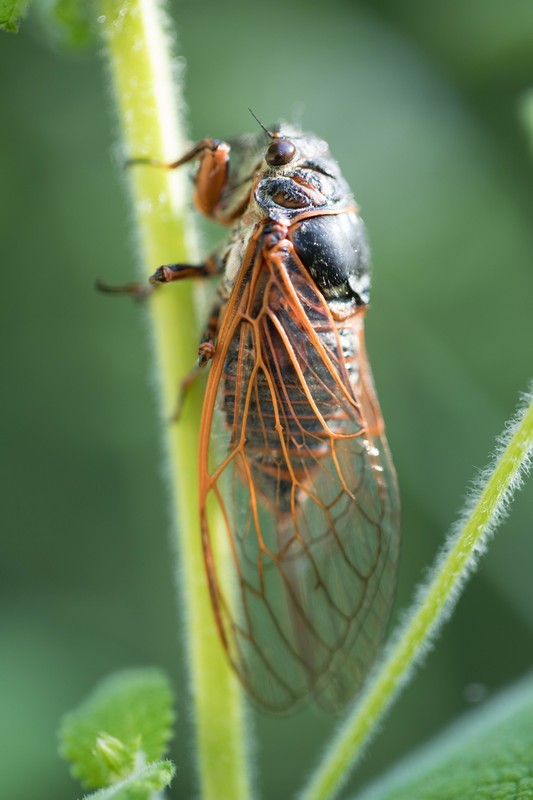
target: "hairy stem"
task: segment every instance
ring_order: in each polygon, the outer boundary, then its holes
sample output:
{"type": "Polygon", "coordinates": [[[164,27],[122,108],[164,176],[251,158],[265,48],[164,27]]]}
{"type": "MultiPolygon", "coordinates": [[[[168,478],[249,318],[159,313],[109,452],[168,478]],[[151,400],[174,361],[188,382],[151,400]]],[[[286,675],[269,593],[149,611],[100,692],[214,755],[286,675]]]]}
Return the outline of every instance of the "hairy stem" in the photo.
{"type": "MultiPolygon", "coordinates": [[[[177,400],[179,381],[195,362],[198,339],[194,292],[190,281],[171,287],[162,287],[147,303],[153,338],[155,381],[158,388],[173,512],[178,539],[180,567],[177,579],[185,612],[185,627],[191,688],[196,725],[198,767],[202,800],[244,800],[250,796],[246,763],[243,710],[239,685],[227,665],[213,620],[201,549],[198,507],[197,463],[199,419],[202,402],[200,386],[192,388],[178,424],[168,424],[177,400]]],[[[173,44],[162,3],[151,0],[100,0],[98,22],[116,101],[125,157],[145,156],[170,161],[186,151],[183,128],[183,104],[176,87],[176,65],[171,56],[173,44]]],[[[143,281],[160,264],[194,260],[195,242],[188,210],[185,174],[136,165],[129,172],[143,281]]],[[[216,555],[222,568],[227,554],[222,551],[216,555]]]]}
{"type": "Polygon", "coordinates": [[[419,590],[406,622],[395,637],[367,685],[367,689],[356,704],[329,747],[307,786],[300,795],[300,800],[327,800],[337,795],[382,717],[425,653],[443,623],[449,616],[470,572],[475,568],[478,555],[484,550],[488,536],[504,515],[515,489],[520,486],[521,475],[529,466],[533,442],[533,393],[526,398],[527,406],[506,429],[500,440],[500,450],[493,465],[483,473],[478,483],[479,488],[470,501],[460,524],[452,533],[427,583],[419,590]]]}

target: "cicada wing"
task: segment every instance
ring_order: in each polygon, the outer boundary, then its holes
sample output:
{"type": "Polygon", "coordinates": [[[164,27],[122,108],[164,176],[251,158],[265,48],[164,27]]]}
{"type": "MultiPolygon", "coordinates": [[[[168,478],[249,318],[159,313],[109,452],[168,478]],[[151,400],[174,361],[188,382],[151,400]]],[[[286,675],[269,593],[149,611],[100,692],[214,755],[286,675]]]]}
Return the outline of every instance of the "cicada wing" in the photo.
{"type": "Polygon", "coordinates": [[[208,383],[201,438],[201,495],[204,544],[211,594],[219,629],[229,657],[253,700],[261,707],[279,712],[293,708],[310,695],[327,708],[339,708],[357,692],[382,640],[394,594],[399,532],[399,507],[395,477],[364,351],[362,313],[355,313],[341,322],[334,320],[329,308],[291,248],[281,247],[257,258],[253,270],[236,286],[225,315],[208,383]],[[217,571],[210,520],[217,516],[221,521],[215,533],[226,538],[230,548],[234,581],[224,582],[217,571]]]}

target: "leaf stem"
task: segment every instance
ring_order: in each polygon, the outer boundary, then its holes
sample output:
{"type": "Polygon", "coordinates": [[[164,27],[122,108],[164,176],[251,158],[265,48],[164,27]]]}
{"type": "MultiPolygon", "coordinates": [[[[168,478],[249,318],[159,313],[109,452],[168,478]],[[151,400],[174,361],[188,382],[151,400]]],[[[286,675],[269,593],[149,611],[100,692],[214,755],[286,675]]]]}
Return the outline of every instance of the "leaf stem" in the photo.
{"type": "MultiPolygon", "coordinates": [[[[180,567],[177,579],[184,609],[191,692],[195,710],[198,767],[202,800],[245,800],[250,797],[246,758],[243,709],[239,685],[226,662],[213,619],[201,549],[198,507],[197,463],[199,422],[202,400],[199,386],[192,387],[178,424],[168,424],[176,404],[179,382],[195,362],[198,342],[195,296],[190,281],[157,291],[148,303],[155,357],[154,364],[167,457],[167,475],[173,501],[173,516],[178,536],[180,567]]],[[[111,77],[124,144],[124,156],[146,156],[171,161],[186,150],[183,126],[183,103],[174,84],[180,64],[171,58],[173,43],[163,3],[150,0],[99,0],[99,27],[111,77]]],[[[185,177],[180,170],[174,172],[139,166],[129,170],[143,281],[158,265],[194,259],[195,241],[188,210],[185,177]]],[[[216,555],[223,562],[227,554],[223,552],[216,555]]]]}
{"type": "Polygon", "coordinates": [[[489,535],[505,514],[515,489],[520,486],[522,473],[528,470],[533,444],[533,393],[525,397],[527,405],[506,428],[499,442],[500,448],[493,464],[480,477],[477,490],[469,502],[462,520],[451,534],[427,582],[418,590],[412,607],[401,630],[394,636],[380,663],[369,680],[365,692],[355,705],[327,750],[307,786],[299,796],[300,800],[329,800],[337,795],[380,720],[427,651],[441,626],[450,615],[468,576],[476,566],[478,556],[484,549],[489,535]]]}

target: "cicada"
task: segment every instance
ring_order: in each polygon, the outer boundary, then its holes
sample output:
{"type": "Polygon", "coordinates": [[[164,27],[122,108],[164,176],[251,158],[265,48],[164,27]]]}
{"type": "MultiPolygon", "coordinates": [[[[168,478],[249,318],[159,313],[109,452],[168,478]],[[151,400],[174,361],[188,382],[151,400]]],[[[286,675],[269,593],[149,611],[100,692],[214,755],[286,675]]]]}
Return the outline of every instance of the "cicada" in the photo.
{"type": "Polygon", "coordinates": [[[220,274],[218,292],[199,349],[199,366],[210,363],[200,431],[199,473],[202,538],[209,589],[219,634],[228,658],[255,704],[270,711],[288,711],[311,697],[322,707],[339,710],[360,688],[382,642],[392,604],[399,547],[399,501],[397,484],[364,343],[363,327],[370,289],[369,254],[364,227],[347,183],[322,139],[283,123],[227,142],[204,138],[169,169],[197,159],[194,200],[199,211],[230,229],[226,242],[201,265],[173,264],[159,267],[150,280],[155,283],[220,274]],[[221,520],[215,531],[229,540],[233,572],[232,590],[216,569],[211,519],[221,520]]]}

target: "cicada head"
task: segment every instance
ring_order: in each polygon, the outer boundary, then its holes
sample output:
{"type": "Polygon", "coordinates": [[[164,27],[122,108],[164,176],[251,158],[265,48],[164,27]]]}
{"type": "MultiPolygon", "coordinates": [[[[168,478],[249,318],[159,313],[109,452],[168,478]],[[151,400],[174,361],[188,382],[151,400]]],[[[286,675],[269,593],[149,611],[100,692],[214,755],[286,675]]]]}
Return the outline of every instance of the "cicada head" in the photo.
{"type": "Polygon", "coordinates": [[[216,217],[222,222],[233,222],[245,213],[250,203],[261,216],[266,212],[272,220],[289,221],[306,209],[317,209],[334,210],[350,198],[350,190],[329,150],[327,143],[322,139],[284,122],[279,122],[267,129],[229,140],[229,157],[224,187],[216,211],[216,217]]]}
{"type": "Polygon", "coordinates": [[[274,127],[273,137],[263,152],[263,160],[260,178],[255,189],[255,198],[260,207],[273,219],[281,221],[290,221],[306,210],[318,209],[333,211],[351,197],[350,190],[329,150],[327,143],[313,134],[302,132],[284,122],[274,127]]]}

